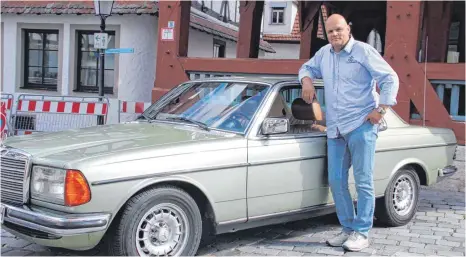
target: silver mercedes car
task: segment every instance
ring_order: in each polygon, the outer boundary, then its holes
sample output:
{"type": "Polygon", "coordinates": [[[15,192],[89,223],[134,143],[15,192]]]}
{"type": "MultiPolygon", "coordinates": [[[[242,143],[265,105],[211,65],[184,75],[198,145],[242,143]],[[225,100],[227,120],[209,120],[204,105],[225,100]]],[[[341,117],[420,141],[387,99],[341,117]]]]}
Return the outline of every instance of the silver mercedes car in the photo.
{"type": "MultiPolygon", "coordinates": [[[[99,244],[107,245],[110,255],[195,255],[203,237],[260,226],[308,218],[334,212],[334,205],[327,177],[325,117],[326,103],[322,84],[316,84],[317,100],[308,105],[301,98],[301,87],[297,80],[258,77],[240,78],[230,77],[188,81],[175,87],[133,121],[125,123],[84,128],[52,133],[42,133],[8,138],[1,147],[1,228],[40,245],[78,250],[92,249],[99,244]]],[[[409,223],[418,207],[420,186],[434,184],[440,177],[455,173],[453,163],[457,141],[451,129],[414,126],[408,124],[390,110],[381,124],[377,143],[374,176],[375,192],[377,197],[375,217],[391,227],[409,223]]],[[[350,175],[350,191],[356,200],[353,175],[350,175]]]]}

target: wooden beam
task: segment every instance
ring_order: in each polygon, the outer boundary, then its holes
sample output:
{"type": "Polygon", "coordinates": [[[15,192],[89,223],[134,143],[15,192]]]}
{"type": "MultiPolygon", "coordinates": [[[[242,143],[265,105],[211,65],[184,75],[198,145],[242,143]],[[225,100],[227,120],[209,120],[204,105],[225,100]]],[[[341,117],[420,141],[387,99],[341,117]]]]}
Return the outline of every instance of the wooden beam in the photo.
{"type": "MultiPolygon", "coordinates": [[[[466,69],[465,63],[427,63],[427,78],[430,80],[436,79],[437,80],[459,80],[463,81],[466,80],[465,75],[465,67],[466,69]]],[[[423,63],[419,63],[425,73],[425,68],[423,63]]]]}
{"type": "Polygon", "coordinates": [[[446,55],[448,47],[448,38],[450,27],[450,22],[452,7],[452,1],[426,1],[427,10],[426,8],[427,32],[426,36],[428,37],[427,62],[446,62],[446,55]]]}
{"type": "Polygon", "coordinates": [[[312,2],[300,1],[298,7],[298,11],[300,15],[300,29],[301,33],[300,48],[300,59],[310,59],[312,55],[311,51],[311,47],[313,35],[312,31],[313,31],[315,21],[318,22],[318,14],[321,5],[321,1],[312,2]]]}
{"type": "Polygon", "coordinates": [[[263,59],[231,58],[179,58],[179,62],[185,71],[215,72],[236,73],[266,74],[283,75],[297,75],[299,70],[299,69],[306,60],[263,59]]]}
{"type": "Polygon", "coordinates": [[[258,58],[259,50],[260,36],[260,32],[263,10],[264,5],[264,1],[240,1],[240,16],[239,33],[237,45],[237,58],[258,58]]]}
{"type": "Polygon", "coordinates": [[[177,60],[178,56],[187,56],[189,32],[189,22],[191,1],[159,1],[159,17],[157,54],[156,71],[156,75],[154,85],[152,92],[152,101],[155,101],[172,88],[178,84],[189,79],[177,60]],[[175,25],[173,33],[174,40],[162,40],[163,29],[168,27],[168,21],[174,21],[175,25]]]}

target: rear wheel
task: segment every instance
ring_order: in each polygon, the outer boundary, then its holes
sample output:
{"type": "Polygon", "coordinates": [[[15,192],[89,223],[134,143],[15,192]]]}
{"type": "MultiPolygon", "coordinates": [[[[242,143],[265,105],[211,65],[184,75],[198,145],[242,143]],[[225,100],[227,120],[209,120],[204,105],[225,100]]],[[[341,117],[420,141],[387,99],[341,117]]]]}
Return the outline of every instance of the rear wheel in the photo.
{"type": "Polygon", "coordinates": [[[176,187],[168,186],[163,186],[147,190],[131,198],[126,205],[121,218],[120,222],[110,240],[110,252],[112,255],[137,256],[192,256],[197,252],[202,234],[202,222],[199,209],[193,198],[186,192],[176,187]]]}
{"type": "Polygon", "coordinates": [[[416,212],[419,202],[420,184],[420,180],[416,172],[410,168],[403,168],[397,171],[388,185],[383,198],[377,200],[376,208],[376,212],[375,214],[379,221],[390,226],[402,226],[410,222],[416,212]]]}

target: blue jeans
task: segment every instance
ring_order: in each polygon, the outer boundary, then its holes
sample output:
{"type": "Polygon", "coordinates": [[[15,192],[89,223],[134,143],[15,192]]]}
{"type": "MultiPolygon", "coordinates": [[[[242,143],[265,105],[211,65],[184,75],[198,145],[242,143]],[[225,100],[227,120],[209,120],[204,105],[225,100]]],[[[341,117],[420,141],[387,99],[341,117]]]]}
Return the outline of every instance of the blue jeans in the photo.
{"type": "Polygon", "coordinates": [[[366,121],[359,127],[345,135],[341,135],[337,138],[328,138],[328,162],[329,182],[334,201],[336,206],[336,210],[339,221],[343,228],[343,231],[348,232],[356,231],[367,237],[370,229],[372,228],[375,203],[373,176],[375,149],[378,131],[378,126],[366,121]],[[357,196],[357,215],[355,215],[355,211],[353,203],[348,187],[348,174],[351,165],[353,165],[353,171],[357,196]]]}

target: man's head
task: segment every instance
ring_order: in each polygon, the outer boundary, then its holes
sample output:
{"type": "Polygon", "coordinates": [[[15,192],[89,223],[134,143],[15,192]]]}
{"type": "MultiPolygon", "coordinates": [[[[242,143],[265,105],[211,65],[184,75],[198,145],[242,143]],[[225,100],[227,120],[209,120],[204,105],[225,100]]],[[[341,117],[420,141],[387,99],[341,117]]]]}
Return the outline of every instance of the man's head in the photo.
{"type": "Polygon", "coordinates": [[[332,14],[327,20],[325,25],[328,39],[335,51],[339,52],[346,44],[349,40],[350,36],[350,28],[346,21],[344,17],[338,14],[332,14]]]}

